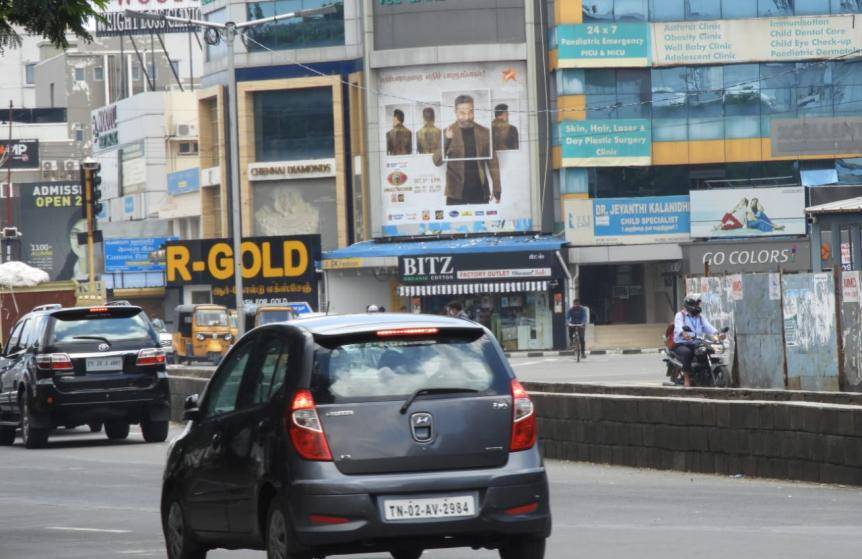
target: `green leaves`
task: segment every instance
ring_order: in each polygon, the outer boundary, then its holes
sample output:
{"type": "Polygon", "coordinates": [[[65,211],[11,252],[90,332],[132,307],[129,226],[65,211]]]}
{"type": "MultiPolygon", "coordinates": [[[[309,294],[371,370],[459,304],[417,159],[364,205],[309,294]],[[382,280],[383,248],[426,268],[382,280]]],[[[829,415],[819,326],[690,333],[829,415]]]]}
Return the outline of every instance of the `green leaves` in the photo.
{"type": "Polygon", "coordinates": [[[65,49],[69,46],[66,34],[70,32],[89,42],[93,40],[86,27],[90,19],[101,19],[100,12],[107,8],[109,0],[0,0],[0,54],[11,48],[17,48],[22,42],[16,27],[27,33],[42,36],[48,40],[57,48],[65,49]]]}

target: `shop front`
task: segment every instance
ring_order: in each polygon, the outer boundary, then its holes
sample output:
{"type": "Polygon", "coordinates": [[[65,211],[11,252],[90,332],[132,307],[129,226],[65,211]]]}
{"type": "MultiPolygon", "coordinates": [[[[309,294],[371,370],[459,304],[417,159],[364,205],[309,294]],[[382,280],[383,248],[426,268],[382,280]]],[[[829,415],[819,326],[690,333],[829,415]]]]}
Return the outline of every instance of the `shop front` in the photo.
{"type": "Polygon", "coordinates": [[[683,245],[685,267],[684,271],[687,276],[700,276],[758,272],[805,272],[811,270],[810,241],[804,238],[797,239],[751,240],[739,240],[727,242],[697,242],[683,245]]]}
{"type": "Polygon", "coordinates": [[[566,283],[560,259],[556,251],[537,251],[475,254],[431,255],[412,255],[399,257],[399,282],[398,293],[404,300],[408,309],[413,313],[445,314],[449,303],[459,302],[470,318],[490,329],[506,351],[520,351],[559,348],[565,344],[564,299],[566,283]]]}

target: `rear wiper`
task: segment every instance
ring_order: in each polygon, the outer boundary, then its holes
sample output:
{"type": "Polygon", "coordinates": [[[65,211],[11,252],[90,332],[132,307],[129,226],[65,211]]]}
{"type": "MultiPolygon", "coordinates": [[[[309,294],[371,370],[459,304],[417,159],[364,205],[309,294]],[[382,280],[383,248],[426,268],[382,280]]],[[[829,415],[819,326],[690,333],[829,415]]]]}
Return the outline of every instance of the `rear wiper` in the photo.
{"type": "Polygon", "coordinates": [[[415,391],[403,404],[400,409],[400,414],[405,414],[411,405],[418,397],[426,395],[465,393],[476,393],[480,391],[468,388],[442,388],[425,388],[415,391]]]}
{"type": "Polygon", "coordinates": [[[80,336],[73,336],[73,339],[92,340],[102,341],[111,346],[110,340],[105,337],[99,336],[82,335],[80,336]]]}

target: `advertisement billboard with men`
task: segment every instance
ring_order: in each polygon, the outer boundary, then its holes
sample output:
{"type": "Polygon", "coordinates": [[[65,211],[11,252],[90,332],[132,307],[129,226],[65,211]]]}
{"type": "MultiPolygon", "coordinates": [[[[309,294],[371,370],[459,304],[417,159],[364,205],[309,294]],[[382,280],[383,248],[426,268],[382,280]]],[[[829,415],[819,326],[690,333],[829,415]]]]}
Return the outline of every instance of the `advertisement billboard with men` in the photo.
{"type": "Polygon", "coordinates": [[[379,101],[383,234],[389,236],[435,233],[471,233],[532,230],[530,163],[527,141],[528,109],[526,86],[526,65],[521,62],[502,63],[458,64],[389,69],[380,72],[379,101]]]}

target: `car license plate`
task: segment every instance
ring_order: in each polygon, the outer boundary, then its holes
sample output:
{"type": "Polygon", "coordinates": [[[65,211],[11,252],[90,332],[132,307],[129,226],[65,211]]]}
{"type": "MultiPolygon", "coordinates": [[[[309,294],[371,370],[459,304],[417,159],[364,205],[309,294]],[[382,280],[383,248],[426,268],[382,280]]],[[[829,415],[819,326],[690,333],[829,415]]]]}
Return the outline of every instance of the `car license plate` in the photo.
{"type": "Polygon", "coordinates": [[[384,517],[387,521],[412,520],[467,517],[472,517],[476,515],[475,497],[471,495],[459,495],[435,498],[401,499],[383,499],[384,517]]]}
{"type": "Polygon", "coordinates": [[[101,357],[99,358],[86,358],[86,372],[92,372],[123,371],[123,357],[101,357]]]}

